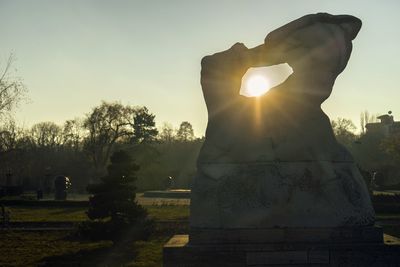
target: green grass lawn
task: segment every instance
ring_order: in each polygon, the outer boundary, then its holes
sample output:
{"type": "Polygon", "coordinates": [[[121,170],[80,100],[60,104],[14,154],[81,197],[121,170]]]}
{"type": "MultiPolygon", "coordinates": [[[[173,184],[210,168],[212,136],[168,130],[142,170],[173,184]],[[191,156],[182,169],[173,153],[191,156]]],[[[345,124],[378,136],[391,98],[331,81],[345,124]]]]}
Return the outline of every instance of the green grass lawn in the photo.
{"type": "Polygon", "coordinates": [[[66,221],[72,221],[74,222],[83,221],[87,219],[85,212],[86,208],[60,208],[48,207],[50,208],[36,207],[13,206],[8,208],[10,212],[10,221],[26,221],[43,222],[66,221]]]}
{"type": "MultiPolygon", "coordinates": [[[[82,240],[72,236],[73,231],[39,231],[35,232],[27,231],[0,231],[0,266],[76,266],[80,263],[80,266],[124,266],[143,267],[162,266],[162,247],[171,236],[188,232],[187,223],[171,223],[166,225],[157,226],[156,230],[150,240],[132,243],[130,247],[118,248],[113,247],[111,241],[94,242],[82,240]]],[[[53,208],[13,206],[9,208],[12,221],[34,221],[39,222],[70,221],[77,222],[87,220],[86,208],[53,208]]],[[[157,206],[145,206],[150,216],[159,221],[176,221],[187,220],[189,216],[189,205],[159,205],[157,206]]]]}
{"type": "Polygon", "coordinates": [[[156,236],[147,241],[139,241],[135,243],[130,243],[122,247],[113,247],[111,241],[94,242],[78,240],[71,236],[70,232],[66,231],[32,232],[6,231],[1,233],[0,238],[0,266],[122,266],[143,267],[162,266],[162,247],[169,238],[165,236],[156,236]]]}
{"type": "Polygon", "coordinates": [[[112,243],[107,241],[97,242],[86,242],[70,240],[67,237],[70,232],[60,231],[38,232],[24,232],[2,231],[0,237],[0,266],[37,266],[45,258],[51,256],[56,256],[75,253],[83,250],[86,251],[93,251],[110,247],[112,243]]]}
{"type": "MultiPolygon", "coordinates": [[[[10,221],[24,221],[45,222],[64,221],[68,221],[77,222],[87,220],[87,217],[85,211],[88,209],[84,208],[62,208],[48,207],[50,208],[38,207],[13,206],[8,208],[10,212],[10,221]]],[[[189,215],[189,206],[183,205],[176,206],[170,205],[161,205],[157,206],[143,206],[149,211],[149,216],[157,220],[184,220],[188,219],[189,215]]]]}
{"type": "Polygon", "coordinates": [[[148,211],[150,216],[155,219],[158,220],[187,220],[189,217],[189,206],[184,205],[174,206],[169,205],[167,206],[144,206],[148,211]]]}

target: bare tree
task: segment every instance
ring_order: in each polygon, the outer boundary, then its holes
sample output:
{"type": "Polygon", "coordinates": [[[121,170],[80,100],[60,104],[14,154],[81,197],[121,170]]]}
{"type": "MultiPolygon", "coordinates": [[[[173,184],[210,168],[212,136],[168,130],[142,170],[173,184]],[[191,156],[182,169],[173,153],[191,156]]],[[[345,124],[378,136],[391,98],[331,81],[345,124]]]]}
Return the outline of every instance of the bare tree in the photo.
{"type": "Polygon", "coordinates": [[[8,59],[3,69],[0,74],[0,117],[2,117],[6,114],[13,110],[23,98],[26,92],[26,88],[23,83],[21,78],[15,75],[16,71],[15,69],[13,70],[12,68],[15,61],[15,57],[11,54],[8,59]]]}
{"type": "Polygon", "coordinates": [[[131,126],[131,121],[135,110],[129,106],[124,106],[118,102],[112,103],[103,102],[100,106],[93,108],[92,112],[88,114],[83,124],[84,127],[87,131],[87,135],[84,142],[84,147],[93,162],[96,174],[95,175],[100,177],[104,171],[115,143],[119,140],[126,139],[133,135],[133,130],[131,126]]]}
{"type": "Polygon", "coordinates": [[[352,121],[348,119],[342,118],[337,118],[336,120],[332,120],[331,122],[332,128],[336,137],[337,141],[347,147],[351,146],[351,144],[355,141],[356,137],[355,133],[354,135],[354,129],[355,131],[356,127],[352,121]]]}
{"type": "Polygon", "coordinates": [[[31,131],[31,136],[36,146],[42,148],[46,147],[50,148],[54,148],[62,144],[62,132],[61,127],[56,124],[52,122],[41,122],[32,126],[31,131]]]}
{"type": "Polygon", "coordinates": [[[172,125],[168,123],[164,122],[162,126],[159,133],[159,139],[161,142],[170,143],[174,140],[175,140],[175,135],[174,133],[175,131],[172,125]]]}
{"type": "Polygon", "coordinates": [[[11,150],[15,148],[17,141],[17,128],[15,122],[11,120],[7,121],[7,122],[2,124],[0,130],[0,151],[4,153],[11,150]]]}
{"type": "Polygon", "coordinates": [[[16,177],[21,178],[21,174],[25,171],[28,164],[23,164],[26,163],[24,159],[27,154],[25,150],[29,147],[32,147],[30,142],[26,142],[28,138],[27,133],[23,128],[17,126],[14,120],[10,118],[6,119],[8,120],[3,120],[0,129],[0,159],[1,157],[0,166],[0,179],[6,177],[10,172],[16,177]]]}
{"type": "Polygon", "coordinates": [[[62,131],[62,141],[63,145],[69,147],[73,148],[77,150],[81,147],[82,141],[84,137],[84,130],[83,126],[84,124],[83,120],[79,119],[80,118],[76,118],[74,119],[65,121],[62,131]]]}
{"type": "Polygon", "coordinates": [[[363,111],[365,112],[361,112],[360,117],[361,134],[365,134],[366,133],[366,129],[365,126],[369,123],[376,122],[377,118],[375,115],[370,115],[368,111],[363,111]]]}

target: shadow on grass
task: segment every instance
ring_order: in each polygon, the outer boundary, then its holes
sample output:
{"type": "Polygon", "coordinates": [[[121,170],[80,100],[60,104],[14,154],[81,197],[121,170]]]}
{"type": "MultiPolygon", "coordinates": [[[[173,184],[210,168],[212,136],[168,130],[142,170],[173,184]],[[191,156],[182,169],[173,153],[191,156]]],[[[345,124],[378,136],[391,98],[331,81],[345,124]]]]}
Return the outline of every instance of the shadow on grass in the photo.
{"type": "Polygon", "coordinates": [[[127,264],[132,262],[135,258],[137,254],[135,250],[133,245],[122,245],[118,246],[104,247],[99,248],[89,249],[80,250],[74,253],[70,253],[62,255],[43,258],[38,266],[81,266],[123,266],[127,264]]]}

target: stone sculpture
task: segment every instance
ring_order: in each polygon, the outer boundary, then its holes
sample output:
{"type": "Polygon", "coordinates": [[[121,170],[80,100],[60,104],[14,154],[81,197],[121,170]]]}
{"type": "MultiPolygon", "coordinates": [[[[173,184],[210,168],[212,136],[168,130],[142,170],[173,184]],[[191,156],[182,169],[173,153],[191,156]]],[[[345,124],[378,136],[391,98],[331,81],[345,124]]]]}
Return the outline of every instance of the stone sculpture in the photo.
{"type": "Polygon", "coordinates": [[[350,153],[336,141],[329,119],[320,106],[330,95],[336,78],[345,69],[352,50],[352,41],[361,29],[361,21],[354,16],[319,13],[302,17],[269,33],[265,39],[265,43],[251,50],[238,42],[228,50],[202,58],[201,83],[208,111],[208,122],[205,141],[198,158],[198,171],[192,186],[191,219],[191,229],[255,229],[281,227],[307,228],[323,227],[327,228],[369,226],[374,225],[374,213],[366,185],[350,153]],[[260,97],[250,98],[240,95],[241,78],[250,67],[269,66],[286,62],[293,68],[293,74],[284,82],[260,97]]]}

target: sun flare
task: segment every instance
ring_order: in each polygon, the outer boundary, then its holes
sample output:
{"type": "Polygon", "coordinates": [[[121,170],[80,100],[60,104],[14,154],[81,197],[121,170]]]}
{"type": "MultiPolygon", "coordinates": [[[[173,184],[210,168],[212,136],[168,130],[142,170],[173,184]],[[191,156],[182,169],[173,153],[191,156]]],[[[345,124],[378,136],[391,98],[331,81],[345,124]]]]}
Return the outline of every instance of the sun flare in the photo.
{"type": "Polygon", "coordinates": [[[269,88],[269,81],[264,77],[260,75],[254,75],[256,76],[252,76],[247,80],[245,89],[247,94],[254,97],[260,96],[267,92],[269,88]]]}

